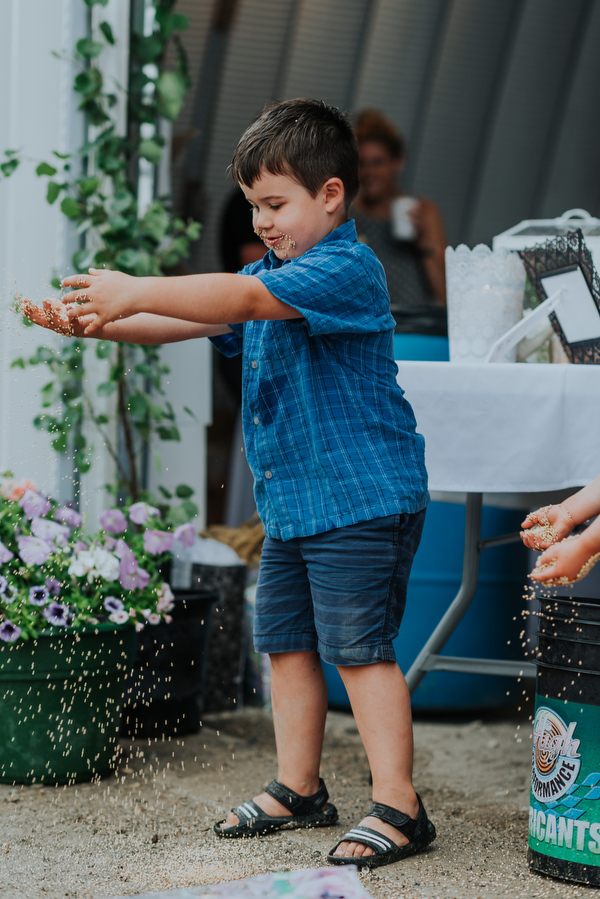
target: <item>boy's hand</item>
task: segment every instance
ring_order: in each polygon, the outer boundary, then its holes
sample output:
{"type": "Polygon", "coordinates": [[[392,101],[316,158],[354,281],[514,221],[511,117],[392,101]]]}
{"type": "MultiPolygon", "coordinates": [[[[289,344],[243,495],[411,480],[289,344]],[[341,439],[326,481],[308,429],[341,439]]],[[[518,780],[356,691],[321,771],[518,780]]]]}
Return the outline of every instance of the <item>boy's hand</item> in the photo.
{"type": "Polygon", "coordinates": [[[547,586],[554,586],[565,585],[579,580],[586,575],[600,557],[600,553],[593,554],[588,541],[584,539],[584,535],[579,535],[562,541],[544,552],[538,559],[535,567],[528,577],[547,586]]]}
{"type": "Polygon", "coordinates": [[[62,286],[77,288],[62,298],[63,304],[70,306],[68,315],[71,320],[91,316],[84,330],[84,336],[92,336],[108,323],[126,318],[142,310],[137,307],[137,302],[140,295],[139,279],[116,271],[91,269],[88,274],[80,274],[71,276],[62,280],[62,286]]]}
{"type": "Polygon", "coordinates": [[[562,540],[571,533],[574,523],[572,516],[561,504],[546,506],[538,510],[529,513],[522,523],[521,537],[525,545],[534,550],[544,550],[562,540]]]}
{"type": "Polygon", "coordinates": [[[68,318],[68,311],[60,300],[45,299],[41,308],[29,300],[23,300],[21,304],[21,311],[31,322],[44,328],[51,330],[64,336],[83,337],[86,328],[92,317],[68,318]]]}

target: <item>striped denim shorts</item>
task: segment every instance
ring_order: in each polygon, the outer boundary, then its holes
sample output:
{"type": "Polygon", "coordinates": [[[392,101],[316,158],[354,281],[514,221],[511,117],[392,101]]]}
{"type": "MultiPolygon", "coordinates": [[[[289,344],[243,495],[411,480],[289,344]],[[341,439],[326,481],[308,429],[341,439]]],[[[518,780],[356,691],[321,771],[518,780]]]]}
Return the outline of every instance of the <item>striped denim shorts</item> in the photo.
{"type": "Polygon", "coordinates": [[[357,665],[396,660],[392,642],[397,635],[405,607],[407,585],[413,558],[418,547],[425,516],[424,510],[413,514],[396,514],[336,529],[316,535],[283,541],[266,537],[263,548],[257,586],[254,628],[255,651],[267,653],[302,651],[318,652],[324,661],[339,666],[357,665]]]}

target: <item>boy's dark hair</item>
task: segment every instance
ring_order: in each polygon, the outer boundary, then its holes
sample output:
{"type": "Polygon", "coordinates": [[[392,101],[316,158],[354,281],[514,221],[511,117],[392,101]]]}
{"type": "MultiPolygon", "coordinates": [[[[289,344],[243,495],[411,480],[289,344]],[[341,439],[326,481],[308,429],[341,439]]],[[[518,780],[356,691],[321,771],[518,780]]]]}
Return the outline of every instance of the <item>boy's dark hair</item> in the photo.
{"type": "Polygon", "coordinates": [[[277,175],[290,175],[314,197],[329,178],[337,177],[343,182],[345,193],[345,204],[347,209],[358,193],[358,149],[353,130],[345,115],[337,109],[317,100],[299,98],[293,100],[269,103],[243,134],[236,148],[230,169],[233,178],[237,183],[251,186],[264,171],[277,175]]]}

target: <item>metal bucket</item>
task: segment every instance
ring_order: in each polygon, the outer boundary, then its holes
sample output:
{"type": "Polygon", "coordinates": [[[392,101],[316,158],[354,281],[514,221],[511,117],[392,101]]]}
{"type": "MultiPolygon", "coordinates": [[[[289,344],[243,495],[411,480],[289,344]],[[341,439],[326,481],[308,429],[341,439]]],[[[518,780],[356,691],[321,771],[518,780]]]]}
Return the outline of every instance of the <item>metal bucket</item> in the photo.
{"type": "Polygon", "coordinates": [[[600,886],[600,603],[558,597],[540,601],[541,611],[538,630],[536,705],[534,724],[529,824],[529,861],[531,868],[541,873],[571,881],[600,886]]]}

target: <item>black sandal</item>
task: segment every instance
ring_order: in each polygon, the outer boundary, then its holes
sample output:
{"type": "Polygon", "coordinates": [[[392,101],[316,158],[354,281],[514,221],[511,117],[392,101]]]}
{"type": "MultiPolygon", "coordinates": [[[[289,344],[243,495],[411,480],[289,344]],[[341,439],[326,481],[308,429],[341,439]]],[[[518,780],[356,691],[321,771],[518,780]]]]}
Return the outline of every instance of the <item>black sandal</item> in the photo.
{"type": "Polygon", "coordinates": [[[364,826],[358,826],[347,833],[331,851],[327,857],[327,861],[336,865],[351,864],[360,867],[376,867],[392,863],[423,850],[436,838],[436,831],[434,825],[428,818],[420,797],[417,795],[419,806],[418,814],[414,819],[396,809],[380,803],[374,803],[366,815],[379,819],[400,831],[409,840],[407,844],[399,846],[383,834],[364,826]],[[374,849],[374,854],[368,857],[334,856],[335,852],[342,842],[356,842],[374,849]]]}
{"type": "Polygon", "coordinates": [[[265,788],[265,792],[274,798],[291,812],[291,816],[269,816],[252,799],[231,810],[238,816],[238,824],[222,828],[225,819],[214,824],[214,831],[219,836],[229,838],[248,837],[270,833],[278,830],[328,826],[336,824],[338,819],[338,812],[333,804],[328,803],[329,794],[321,778],[318,791],[311,796],[306,797],[298,794],[275,779],[265,788]]]}

